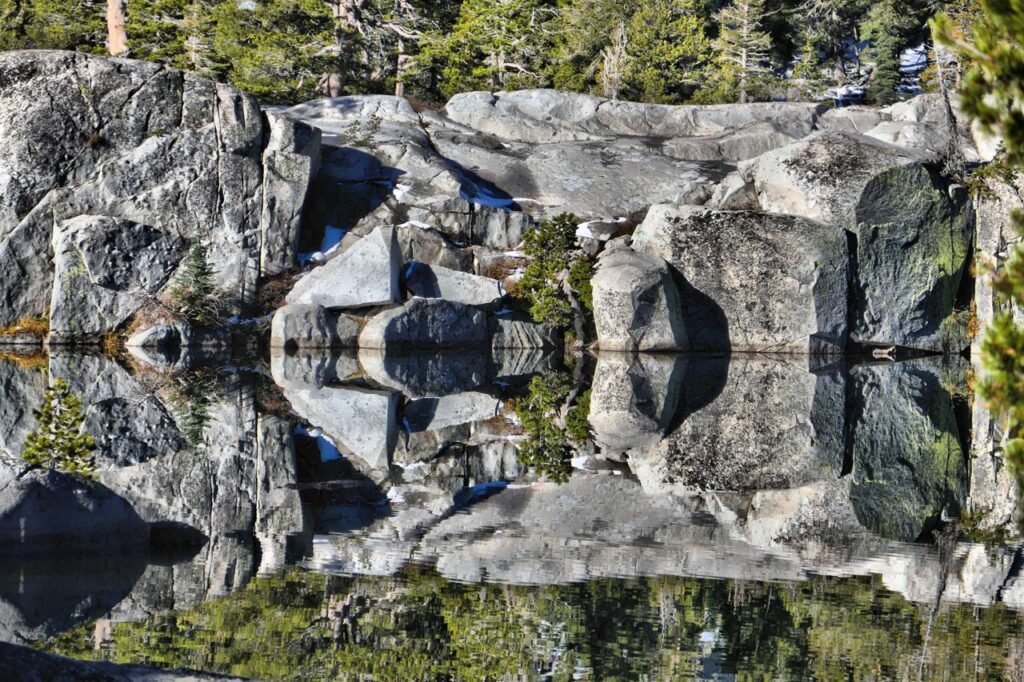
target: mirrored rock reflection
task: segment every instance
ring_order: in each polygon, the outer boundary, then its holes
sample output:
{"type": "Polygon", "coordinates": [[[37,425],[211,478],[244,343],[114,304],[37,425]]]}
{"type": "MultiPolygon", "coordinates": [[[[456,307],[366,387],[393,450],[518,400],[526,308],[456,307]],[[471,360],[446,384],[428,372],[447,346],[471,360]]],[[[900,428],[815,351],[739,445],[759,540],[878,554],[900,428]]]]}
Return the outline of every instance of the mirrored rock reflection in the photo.
{"type": "MultiPolygon", "coordinates": [[[[160,375],[98,355],[62,354],[32,361],[0,359],[0,461],[6,481],[20,474],[19,453],[47,385],[59,376],[84,400],[86,428],[97,437],[98,485],[149,526],[143,546],[106,550],[66,552],[62,545],[5,566],[0,582],[0,639],[20,643],[46,638],[91,619],[130,623],[231,595],[255,578],[294,565],[329,575],[397,576],[410,569],[432,569],[450,581],[563,586],[588,580],[666,576],[753,581],[805,581],[817,576],[878,576],[885,588],[921,605],[942,601],[1024,608],[1024,591],[1015,544],[990,550],[968,542],[936,547],[935,536],[969,507],[969,408],[963,398],[966,364],[946,357],[901,362],[809,364],[807,358],[748,355],[725,357],[610,354],[570,360],[534,351],[416,355],[297,352],[272,354],[266,366],[160,375]],[[527,405],[541,404],[541,393],[556,401],[544,415],[559,433],[577,432],[572,415],[583,416],[583,435],[562,440],[568,479],[560,483],[524,460],[522,450],[532,437],[527,405]]],[[[0,533],[18,523],[19,501],[9,487],[0,494],[0,533]]]]}

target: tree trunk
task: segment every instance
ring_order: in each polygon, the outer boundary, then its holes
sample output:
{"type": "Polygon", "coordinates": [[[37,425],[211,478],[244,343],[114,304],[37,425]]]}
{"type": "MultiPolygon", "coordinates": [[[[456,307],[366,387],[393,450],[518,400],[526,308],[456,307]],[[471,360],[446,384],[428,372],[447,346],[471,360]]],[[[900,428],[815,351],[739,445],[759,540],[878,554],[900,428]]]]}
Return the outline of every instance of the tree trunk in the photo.
{"type": "Polygon", "coordinates": [[[414,58],[406,54],[404,48],[404,40],[399,39],[398,44],[398,52],[396,64],[396,73],[395,96],[400,97],[405,97],[405,76],[412,66],[414,61],[414,58]]]}
{"type": "Polygon", "coordinates": [[[128,50],[128,43],[126,31],[125,10],[126,0],[107,0],[107,49],[109,54],[113,56],[123,55],[128,50]]]}

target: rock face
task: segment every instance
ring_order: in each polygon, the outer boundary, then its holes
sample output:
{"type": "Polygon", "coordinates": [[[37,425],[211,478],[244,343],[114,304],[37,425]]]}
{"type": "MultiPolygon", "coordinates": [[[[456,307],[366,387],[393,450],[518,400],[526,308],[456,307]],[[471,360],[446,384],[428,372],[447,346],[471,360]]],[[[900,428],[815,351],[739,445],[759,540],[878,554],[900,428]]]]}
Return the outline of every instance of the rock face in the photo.
{"type": "Polygon", "coordinates": [[[920,163],[922,157],[910,151],[849,133],[816,133],[793,145],[763,155],[741,170],[755,190],[761,211],[799,215],[851,233],[856,239],[856,258],[852,276],[855,287],[851,339],[869,345],[896,345],[927,351],[961,351],[950,328],[972,239],[972,213],[965,192],[947,186],[920,163]]]}
{"type": "Polygon", "coordinates": [[[20,458],[24,440],[36,427],[36,419],[32,411],[42,406],[45,391],[48,386],[46,373],[40,370],[45,368],[45,361],[33,356],[23,358],[15,355],[0,359],[0,444],[0,457],[6,455],[13,460],[20,458]]]}
{"type": "Polygon", "coordinates": [[[742,491],[792,488],[823,479],[835,478],[843,466],[845,379],[840,371],[809,372],[806,360],[740,354],[731,360],[694,357],[686,364],[680,383],[684,392],[676,401],[676,413],[670,418],[677,426],[656,446],[629,453],[631,466],[646,490],[654,493],[697,489],[742,491]]]}
{"type": "Polygon", "coordinates": [[[148,461],[173,455],[187,448],[186,439],[165,403],[144,386],[116,362],[99,355],[51,354],[49,366],[50,377],[64,379],[74,394],[81,397],[85,405],[85,428],[97,440],[96,465],[99,471],[129,467],[148,461]]]}
{"type": "Polygon", "coordinates": [[[594,434],[595,443],[605,452],[622,453],[632,449],[655,446],[670,433],[678,415],[683,389],[681,383],[686,373],[687,359],[682,355],[601,353],[595,371],[591,395],[589,422],[594,434]]]}
{"type": "Polygon", "coordinates": [[[309,209],[315,225],[321,230],[328,225],[364,235],[379,227],[407,227],[432,229],[463,243],[481,244],[498,248],[515,248],[531,221],[527,215],[500,207],[470,202],[463,195],[465,180],[436,150],[419,117],[407,100],[396,97],[361,96],[319,100],[299,105],[283,112],[290,118],[308,123],[324,131],[323,167],[317,177],[309,209]]]}
{"type": "Polygon", "coordinates": [[[659,257],[636,252],[623,246],[603,253],[592,281],[595,323],[601,350],[615,351],[643,351],[688,350],[686,329],[681,316],[682,309],[679,292],[666,263],[659,257]]]}
{"type": "Polygon", "coordinates": [[[34,470],[23,474],[24,465],[5,459],[0,462],[0,541],[6,554],[18,555],[92,551],[100,549],[115,549],[145,551],[149,537],[149,527],[125,500],[103,486],[80,481],[74,477],[52,470],[34,470]]]}
{"type": "Polygon", "coordinates": [[[849,495],[861,524],[886,538],[908,541],[921,539],[939,525],[942,516],[957,516],[967,494],[967,469],[952,400],[945,386],[961,384],[964,367],[958,359],[950,358],[944,363],[928,360],[901,362],[894,366],[857,366],[850,373],[855,395],[859,397],[852,435],[852,485],[849,495]]]}
{"type": "Polygon", "coordinates": [[[308,388],[304,390],[292,389],[285,392],[286,397],[298,415],[327,434],[336,447],[360,460],[368,471],[373,470],[387,472],[390,456],[394,449],[397,436],[397,393],[338,387],[328,387],[319,389],[308,388]]]}
{"type": "Polygon", "coordinates": [[[411,295],[422,298],[440,298],[462,304],[483,308],[492,308],[498,305],[505,296],[504,286],[494,279],[452,270],[441,266],[414,262],[407,267],[407,286],[411,295]]]}
{"type": "Polygon", "coordinates": [[[50,342],[66,342],[95,339],[107,332],[115,330],[140,308],[152,299],[169,279],[185,254],[187,243],[180,237],[128,221],[96,216],[82,216],[66,221],[56,228],[53,241],[55,273],[50,308],[50,342]]]}
{"type": "Polygon", "coordinates": [[[682,277],[681,314],[689,349],[696,351],[720,351],[842,354],[847,342],[848,260],[846,238],[841,230],[800,218],[751,212],[714,211],[693,207],[654,206],[634,236],[633,245],[636,250],[668,261],[682,277]]]}
{"type": "Polygon", "coordinates": [[[264,148],[262,159],[264,169],[261,225],[278,225],[278,229],[263,232],[260,248],[260,267],[262,276],[273,276],[289,270],[296,262],[302,216],[306,201],[307,191],[319,168],[321,149],[321,131],[272,112],[267,111],[264,148]]]}
{"type": "Polygon", "coordinates": [[[310,272],[299,281],[287,297],[288,303],[318,305],[333,309],[360,308],[391,304],[402,300],[399,279],[402,262],[395,231],[388,228],[379,228],[336,258],[310,272]]]}
{"type": "Polygon", "coordinates": [[[777,126],[791,137],[803,137],[812,130],[820,108],[815,104],[765,103],[741,105],[701,106],[665,106],[606,100],[598,97],[548,90],[523,90],[511,92],[491,93],[478,92],[456,95],[445,107],[446,115],[457,123],[506,140],[534,144],[588,140],[599,141],[609,137],[624,136],[663,138],[682,138],[710,136],[765,123],[777,126]]]}
{"type": "Polygon", "coordinates": [[[385,311],[370,318],[359,337],[359,347],[370,349],[418,349],[425,350],[447,348],[482,348],[488,346],[488,329],[486,317],[482,312],[461,304],[438,299],[413,299],[401,307],[385,311]]]}
{"type": "Polygon", "coordinates": [[[312,304],[290,304],[280,308],[275,312],[271,329],[271,348],[331,348],[335,341],[329,313],[323,306],[312,304]]]}
{"type": "MultiPolygon", "coordinates": [[[[53,242],[59,242],[64,255],[73,242],[87,251],[105,231],[102,219],[133,224],[124,237],[114,236],[107,246],[130,248],[128,237],[145,249],[144,272],[123,268],[135,254],[111,253],[107,262],[92,254],[90,264],[116,268],[114,273],[90,271],[92,286],[110,290],[120,311],[129,275],[152,277],[162,270],[163,246],[202,238],[224,293],[243,308],[253,301],[261,268],[261,244],[292,243],[298,224],[287,200],[264,207],[263,137],[267,126],[255,101],[231,88],[188,74],[153,64],[73,53],[32,51],[0,55],[0,140],[0,270],[9,274],[0,280],[0,324],[47,313],[54,289],[55,257],[53,242]],[[89,239],[60,234],[67,220],[94,215],[89,239]]],[[[75,320],[74,307],[65,304],[61,330],[88,329],[109,313],[82,309],[85,320],[75,320]]],[[[267,163],[280,172],[278,134],[267,163]]],[[[314,159],[314,144],[287,152],[314,159]]],[[[295,194],[304,194],[300,176],[288,174],[295,194]]],[[[62,262],[61,282],[67,280],[66,264],[62,262]]]]}
{"type": "Polygon", "coordinates": [[[564,345],[564,339],[562,333],[558,330],[542,323],[533,322],[529,315],[523,314],[508,313],[495,315],[489,319],[492,349],[550,349],[559,348],[564,345]]]}

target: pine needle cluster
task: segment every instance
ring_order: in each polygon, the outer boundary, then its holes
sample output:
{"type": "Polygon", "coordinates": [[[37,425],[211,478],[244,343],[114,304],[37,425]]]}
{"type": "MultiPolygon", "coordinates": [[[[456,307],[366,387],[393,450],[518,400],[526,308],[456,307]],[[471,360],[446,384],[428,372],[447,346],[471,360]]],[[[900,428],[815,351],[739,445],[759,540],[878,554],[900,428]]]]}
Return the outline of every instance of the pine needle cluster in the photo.
{"type": "Polygon", "coordinates": [[[95,472],[93,453],[97,445],[92,435],[84,431],[84,416],[82,399],[71,392],[70,388],[64,380],[58,378],[46,392],[41,407],[34,411],[38,427],[25,440],[22,457],[28,464],[60,471],[84,478],[92,478],[95,472]]]}

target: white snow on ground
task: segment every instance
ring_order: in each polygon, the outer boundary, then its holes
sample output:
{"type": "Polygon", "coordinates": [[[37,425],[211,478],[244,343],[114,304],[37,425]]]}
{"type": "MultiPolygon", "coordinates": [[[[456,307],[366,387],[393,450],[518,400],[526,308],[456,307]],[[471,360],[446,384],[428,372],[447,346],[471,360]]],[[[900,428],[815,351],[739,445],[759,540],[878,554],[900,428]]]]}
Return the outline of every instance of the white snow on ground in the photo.
{"type": "Polygon", "coordinates": [[[470,194],[464,191],[460,193],[463,198],[473,203],[494,208],[509,209],[515,204],[515,200],[511,198],[497,197],[486,190],[482,188],[477,188],[475,194],[470,194]]]}
{"type": "Polygon", "coordinates": [[[350,230],[329,225],[325,229],[325,233],[321,243],[320,250],[309,253],[301,253],[297,254],[297,259],[300,266],[304,266],[311,263],[316,264],[321,264],[325,262],[328,256],[339,248],[342,240],[350,230]]]}
{"type": "Polygon", "coordinates": [[[332,248],[339,244],[349,230],[343,228],[339,228],[329,224],[325,229],[325,233],[320,246],[320,251],[327,254],[332,248]]]}
{"type": "Polygon", "coordinates": [[[401,224],[397,227],[415,227],[426,230],[433,229],[431,225],[420,221],[411,220],[401,224]]]}
{"type": "Polygon", "coordinates": [[[341,455],[336,445],[318,428],[307,428],[301,425],[297,425],[294,431],[296,435],[302,435],[313,438],[316,440],[322,463],[341,459],[341,455]]]}
{"type": "Polygon", "coordinates": [[[928,47],[923,44],[904,50],[900,57],[900,71],[905,74],[913,73],[918,74],[928,66],[928,47]]]}

